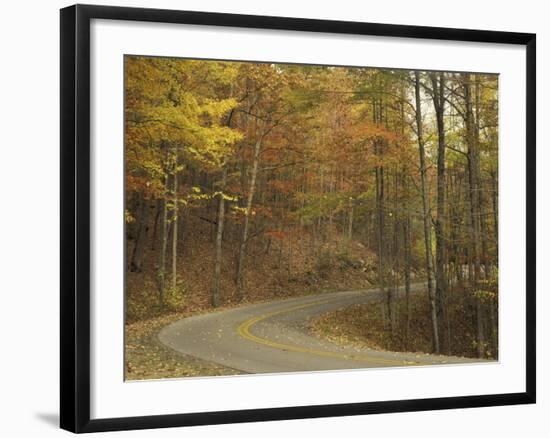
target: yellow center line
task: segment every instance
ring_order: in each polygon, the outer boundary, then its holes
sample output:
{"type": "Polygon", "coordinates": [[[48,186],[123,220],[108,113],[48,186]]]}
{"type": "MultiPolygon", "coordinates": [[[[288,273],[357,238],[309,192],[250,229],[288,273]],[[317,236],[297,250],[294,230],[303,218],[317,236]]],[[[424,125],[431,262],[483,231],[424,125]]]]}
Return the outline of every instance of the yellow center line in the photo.
{"type": "Polygon", "coordinates": [[[360,361],[366,361],[390,365],[399,365],[410,364],[412,363],[404,360],[397,360],[374,357],[362,354],[347,354],[321,350],[276,342],[255,335],[250,332],[251,327],[261,321],[271,317],[306,308],[338,301],[340,299],[325,299],[302,305],[292,307],[268,313],[252,318],[241,323],[237,329],[238,334],[244,338],[262,345],[283,350],[313,354],[321,356],[360,361]]]}

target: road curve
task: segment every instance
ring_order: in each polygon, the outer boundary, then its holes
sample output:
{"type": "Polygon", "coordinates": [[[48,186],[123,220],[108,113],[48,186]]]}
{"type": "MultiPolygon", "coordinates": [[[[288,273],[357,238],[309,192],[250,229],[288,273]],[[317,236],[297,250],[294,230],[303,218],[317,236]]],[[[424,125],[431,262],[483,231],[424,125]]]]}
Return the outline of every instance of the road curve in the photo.
{"type": "MultiPolygon", "coordinates": [[[[383,296],[381,290],[362,290],[318,294],[245,306],[181,319],[163,328],[158,335],[160,342],[178,352],[222,365],[243,373],[270,373],[418,365],[479,362],[479,360],[447,356],[379,351],[351,346],[343,346],[314,336],[308,329],[308,320],[318,315],[355,304],[379,301],[383,296]]],[[[419,291],[424,286],[418,285],[412,288],[419,291]]]]}

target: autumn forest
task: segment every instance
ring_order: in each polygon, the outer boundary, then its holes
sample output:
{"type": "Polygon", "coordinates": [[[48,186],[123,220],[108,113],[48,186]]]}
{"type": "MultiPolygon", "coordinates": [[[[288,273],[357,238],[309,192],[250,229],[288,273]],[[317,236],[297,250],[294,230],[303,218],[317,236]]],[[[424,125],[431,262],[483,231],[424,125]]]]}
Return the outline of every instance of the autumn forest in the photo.
{"type": "MultiPolygon", "coordinates": [[[[126,312],[128,373],[147,377],[159,375],[143,371],[143,349],[143,326],[156,329],[179,318],[259,303],[313,294],[376,289],[380,294],[375,302],[357,303],[311,317],[307,326],[315,336],[335,342],[359,343],[376,350],[426,353],[482,359],[498,358],[498,78],[495,74],[401,70],[364,67],[340,67],[125,56],[125,142],[126,312]]],[[[162,376],[194,374],[180,370],[173,357],[146,366],[166,369],[162,376]]]]}

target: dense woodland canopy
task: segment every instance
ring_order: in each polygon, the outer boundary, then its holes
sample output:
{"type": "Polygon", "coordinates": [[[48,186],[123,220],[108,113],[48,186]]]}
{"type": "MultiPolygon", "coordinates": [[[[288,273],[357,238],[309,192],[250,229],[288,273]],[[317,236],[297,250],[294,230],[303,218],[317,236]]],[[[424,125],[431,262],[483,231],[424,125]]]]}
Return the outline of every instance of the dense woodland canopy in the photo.
{"type": "Polygon", "coordinates": [[[453,353],[453,345],[465,324],[472,327],[472,352],[479,357],[497,356],[498,198],[498,76],[483,74],[190,60],[128,56],[125,60],[125,134],[128,312],[144,306],[162,313],[193,302],[195,293],[208,297],[208,305],[214,307],[250,299],[254,290],[268,290],[274,277],[282,289],[346,288],[335,272],[350,272],[356,287],[379,286],[388,298],[379,306],[390,332],[403,322],[409,335],[411,284],[424,283],[429,304],[425,317],[434,352],[453,353]],[[405,312],[398,310],[398,286],[404,286],[405,312]],[[276,274],[268,278],[267,269],[276,274]]]}

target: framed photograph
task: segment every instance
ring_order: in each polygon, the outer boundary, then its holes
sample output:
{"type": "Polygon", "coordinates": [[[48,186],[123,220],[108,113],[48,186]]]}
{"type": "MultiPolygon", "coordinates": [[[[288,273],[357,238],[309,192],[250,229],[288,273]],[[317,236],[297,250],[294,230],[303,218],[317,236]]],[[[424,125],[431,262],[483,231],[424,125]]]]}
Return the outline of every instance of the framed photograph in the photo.
{"type": "Polygon", "coordinates": [[[535,403],[535,34],[163,10],[75,5],[61,11],[61,427],[74,433],[535,403]]]}

